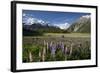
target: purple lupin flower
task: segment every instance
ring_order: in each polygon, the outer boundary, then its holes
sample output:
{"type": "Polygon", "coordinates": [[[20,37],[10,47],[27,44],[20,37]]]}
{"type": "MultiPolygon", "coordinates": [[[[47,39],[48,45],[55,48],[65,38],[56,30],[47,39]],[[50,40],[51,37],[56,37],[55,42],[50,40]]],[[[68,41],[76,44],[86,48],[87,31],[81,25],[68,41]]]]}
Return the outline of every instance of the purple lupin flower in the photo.
{"type": "Polygon", "coordinates": [[[56,48],[59,49],[61,48],[61,44],[59,43],[57,43],[56,48]]]}
{"type": "Polygon", "coordinates": [[[64,51],[64,43],[62,42],[60,46],[61,46],[61,49],[63,53],[64,51]]]}
{"type": "Polygon", "coordinates": [[[51,52],[51,56],[54,58],[55,57],[56,47],[56,43],[55,45],[52,41],[49,46],[50,52],[51,52]]]}
{"type": "Polygon", "coordinates": [[[53,44],[51,48],[51,55],[55,55],[56,47],[57,46],[53,44]]]}

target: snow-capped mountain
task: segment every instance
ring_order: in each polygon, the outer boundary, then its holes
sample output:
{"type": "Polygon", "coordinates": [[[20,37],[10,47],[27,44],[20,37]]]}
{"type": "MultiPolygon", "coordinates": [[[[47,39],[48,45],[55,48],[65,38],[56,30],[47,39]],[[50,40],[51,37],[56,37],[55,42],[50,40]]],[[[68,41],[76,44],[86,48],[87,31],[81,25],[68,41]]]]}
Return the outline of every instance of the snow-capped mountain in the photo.
{"type": "Polygon", "coordinates": [[[44,20],[31,17],[26,17],[28,18],[24,19],[23,20],[24,25],[30,25],[37,24],[41,24],[43,26],[48,26],[46,25],[51,26],[57,27],[61,29],[67,29],[70,25],[70,24],[66,22],[64,23],[56,23],[58,24],[47,22],[49,21],[44,21],[44,20]]]}
{"type": "Polygon", "coordinates": [[[88,21],[91,17],[89,16],[91,15],[85,15],[81,17],[76,21],[76,23],[80,23],[81,24],[88,21]]]}
{"type": "Polygon", "coordinates": [[[90,27],[91,29],[91,16],[90,15],[86,15],[81,17],[77,20],[77,21],[72,24],[68,29],[68,31],[73,32],[90,32],[91,31],[90,27]]]}
{"type": "Polygon", "coordinates": [[[66,22],[67,23],[62,23],[54,24],[54,26],[56,26],[60,28],[60,29],[64,29],[65,30],[70,27],[70,24],[66,22]]]}
{"type": "Polygon", "coordinates": [[[49,23],[45,21],[43,21],[43,20],[30,17],[28,18],[24,20],[23,19],[24,25],[29,25],[36,24],[40,23],[38,24],[45,25],[49,23]]]}

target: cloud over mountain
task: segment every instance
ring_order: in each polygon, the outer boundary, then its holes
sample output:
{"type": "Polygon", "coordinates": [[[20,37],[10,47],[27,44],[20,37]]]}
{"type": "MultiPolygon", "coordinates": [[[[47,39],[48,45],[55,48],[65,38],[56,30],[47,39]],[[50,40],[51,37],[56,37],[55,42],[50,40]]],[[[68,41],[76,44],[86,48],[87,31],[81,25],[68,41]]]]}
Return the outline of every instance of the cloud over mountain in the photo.
{"type": "Polygon", "coordinates": [[[62,23],[54,24],[54,26],[56,26],[60,28],[61,29],[65,29],[69,28],[70,24],[66,22],[67,23],[62,23]]]}
{"type": "Polygon", "coordinates": [[[38,19],[31,17],[27,17],[23,19],[23,23],[26,25],[31,25],[37,23],[39,23],[43,25],[47,23],[47,22],[40,19],[38,19]]]}
{"type": "MultiPolygon", "coordinates": [[[[66,22],[64,23],[56,23],[58,24],[51,23],[47,21],[43,21],[43,20],[31,17],[27,17],[23,19],[24,25],[30,25],[39,23],[39,24],[43,25],[47,25],[48,23],[49,26],[53,26],[58,27],[61,29],[67,29],[70,25],[70,24],[66,22]]],[[[22,15],[25,16],[25,14],[22,15]]]]}

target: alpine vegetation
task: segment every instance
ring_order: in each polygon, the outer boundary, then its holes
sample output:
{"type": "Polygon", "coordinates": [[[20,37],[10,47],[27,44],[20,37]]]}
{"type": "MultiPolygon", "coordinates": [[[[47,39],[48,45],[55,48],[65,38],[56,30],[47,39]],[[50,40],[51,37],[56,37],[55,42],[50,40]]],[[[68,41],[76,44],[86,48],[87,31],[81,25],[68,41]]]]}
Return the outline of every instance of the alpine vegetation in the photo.
{"type": "Polygon", "coordinates": [[[22,60],[24,63],[33,62],[42,62],[59,61],[67,61],[82,60],[86,60],[91,59],[91,15],[90,13],[86,13],[68,12],[61,12],[49,11],[45,11],[27,10],[23,10],[22,22],[23,26],[23,41],[22,60]]]}

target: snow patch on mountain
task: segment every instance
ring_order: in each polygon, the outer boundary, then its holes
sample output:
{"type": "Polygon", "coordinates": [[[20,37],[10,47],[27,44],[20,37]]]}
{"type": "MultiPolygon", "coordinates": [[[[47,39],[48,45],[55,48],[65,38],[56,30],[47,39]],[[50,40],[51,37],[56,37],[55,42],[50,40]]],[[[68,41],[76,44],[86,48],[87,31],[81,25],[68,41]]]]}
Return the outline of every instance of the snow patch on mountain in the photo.
{"type": "Polygon", "coordinates": [[[28,17],[23,20],[23,21],[25,24],[26,25],[38,24],[38,23],[42,25],[44,25],[48,23],[49,22],[46,22],[40,19],[37,19],[32,17],[28,17]]]}
{"type": "MultiPolygon", "coordinates": [[[[52,26],[59,27],[61,29],[65,29],[69,28],[70,24],[66,22],[64,23],[58,23],[54,24],[56,23],[51,23],[47,21],[43,21],[43,20],[31,17],[25,17],[27,18],[23,19],[24,25],[28,25],[37,24],[45,25],[49,24],[47,25],[52,26]]],[[[24,13],[23,16],[26,16],[24,13]]]]}
{"type": "Polygon", "coordinates": [[[67,23],[62,23],[54,24],[54,26],[56,26],[60,28],[61,29],[65,29],[69,28],[70,24],[66,22],[67,23]]]}

